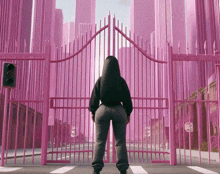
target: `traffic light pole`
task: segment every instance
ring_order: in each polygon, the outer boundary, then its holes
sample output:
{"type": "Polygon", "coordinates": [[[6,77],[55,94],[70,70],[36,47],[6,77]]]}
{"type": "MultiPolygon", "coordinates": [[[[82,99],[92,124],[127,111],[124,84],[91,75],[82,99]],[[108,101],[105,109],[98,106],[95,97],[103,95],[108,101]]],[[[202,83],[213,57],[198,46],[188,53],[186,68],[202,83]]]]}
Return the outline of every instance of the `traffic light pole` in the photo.
{"type": "Polygon", "coordinates": [[[3,124],[2,138],[2,142],[1,155],[1,166],[4,166],[4,156],[5,148],[6,142],[5,144],[6,140],[6,131],[7,119],[7,115],[8,105],[7,107],[8,103],[8,100],[11,89],[12,88],[6,88],[5,95],[4,105],[4,109],[3,124]]]}

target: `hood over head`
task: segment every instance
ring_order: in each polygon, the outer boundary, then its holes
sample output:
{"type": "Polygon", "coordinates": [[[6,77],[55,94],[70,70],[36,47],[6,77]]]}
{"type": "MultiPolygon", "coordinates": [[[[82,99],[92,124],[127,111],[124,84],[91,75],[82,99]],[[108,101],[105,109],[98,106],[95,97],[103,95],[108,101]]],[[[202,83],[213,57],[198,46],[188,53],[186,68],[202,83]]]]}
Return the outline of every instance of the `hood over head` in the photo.
{"type": "Polygon", "coordinates": [[[109,56],[105,59],[104,64],[101,78],[100,89],[100,98],[103,103],[113,102],[117,102],[118,98],[120,95],[121,89],[122,91],[121,80],[120,71],[118,61],[114,56],[109,56]]]}

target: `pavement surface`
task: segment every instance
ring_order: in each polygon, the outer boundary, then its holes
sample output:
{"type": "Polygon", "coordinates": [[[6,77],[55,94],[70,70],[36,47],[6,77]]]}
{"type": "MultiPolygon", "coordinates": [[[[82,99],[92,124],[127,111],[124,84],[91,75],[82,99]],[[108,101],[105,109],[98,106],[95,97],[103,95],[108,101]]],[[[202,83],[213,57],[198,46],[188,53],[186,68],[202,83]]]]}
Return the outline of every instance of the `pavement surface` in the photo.
{"type": "MultiPolygon", "coordinates": [[[[171,166],[168,164],[149,164],[131,163],[129,169],[127,170],[128,174],[202,174],[200,173],[209,174],[220,174],[220,165],[216,166],[217,165],[207,165],[193,166],[179,165],[175,166],[171,166]]],[[[0,167],[0,173],[21,174],[48,174],[52,173],[73,174],[92,174],[92,169],[90,165],[53,165],[48,164],[43,166],[38,165],[34,166],[14,166],[0,167]]],[[[115,164],[105,164],[105,166],[101,172],[101,174],[118,174],[120,173],[115,166],[115,164]]]]}
{"type": "MultiPolygon", "coordinates": [[[[70,163],[63,164],[57,163],[49,163],[45,165],[40,165],[41,157],[41,149],[34,149],[34,156],[33,153],[33,149],[26,149],[24,158],[24,149],[18,149],[16,156],[16,164],[14,159],[15,154],[14,150],[8,150],[7,161],[5,159],[5,166],[0,167],[0,173],[15,174],[47,174],[51,173],[80,174],[87,174],[92,173],[92,169],[90,165],[92,160],[91,153],[85,153],[84,158],[77,153],[73,154],[67,154],[65,157],[65,153],[57,157],[55,156],[48,155],[48,159],[57,159],[59,160],[69,158],[71,155],[70,163]],[[83,164],[83,159],[86,159],[84,162],[83,164]]],[[[129,156],[130,166],[128,170],[127,169],[128,174],[191,174],[220,174],[220,165],[218,161],[211,159],[210,163],[209,165],[208,157],[201,159],[202,164],[199,163],[199,158],[195,156],[190,159],[188,156],[184,157],[183,152],[181,155],[177,155],[177,165],[171,167],[170,164],[157,163],[155,164],[151,163],[151,154],[145,155],[144,156],[136,154],[135,156],[132,152],[129,156]]],[[[120,173],[117,169],[115,163],[106,163],[105,166],[101,172],[101,174],[115,174],[120,173]]],[[[165,155],[165,160],[169,160],[169,155],[165,155]]],[[[51,148],[48,148],[48,152],[52,150],[51,148]]],[[[155,160],[156,156],[152,155],[155,160]]],[[[159,158],[159,154],[157,157],[159,158]]]]}

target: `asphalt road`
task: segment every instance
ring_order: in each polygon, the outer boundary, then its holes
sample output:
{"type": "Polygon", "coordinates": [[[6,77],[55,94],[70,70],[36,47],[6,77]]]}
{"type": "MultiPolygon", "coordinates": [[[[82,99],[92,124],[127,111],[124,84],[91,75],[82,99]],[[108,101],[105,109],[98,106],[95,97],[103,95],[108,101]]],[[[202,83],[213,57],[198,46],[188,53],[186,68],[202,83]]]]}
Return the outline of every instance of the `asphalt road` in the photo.
{"type": "MultiPolygon", "coordinates": [[[[186,156],[186,162],[183,155],[181,157],[181,163],[178,155],[177,161],[179,163],[175,166],[171,166],[168,164],[151,164],[151,154],[142,154],[138,154],[134,155],[134,153],[130,153],[129,156],[130,166],[128,170],[128,174],[133,174],[131,173],[140,174],[138,173],[145,174],[202,174],[200,173],[209,174],[220,174],[220,164],[215,161],[211,161],[211,164],[208,164],[208,159],[202,159],[202,164],[199,164],[199,158],[192,158],[192,165],[190,162],[190,158],[186,156]]],[[[16,165],[14,165],[14,159],[8,159],[5,167],[0,167],[0,173],[15,174],[45,174],[54,173],[77,174],[87,174],[92,173],[92,169],[90,165],[92,160],[92,153],[84,153],[84,157],[78,153],[74,154],[71,154],[71,158],[70,163],[66,164],[59,164],[61,163],[55,164],[49,163],[43,166],[40,165],[41,155],[34,156],[34,165],[32,165],[32,156],[25,158],[25,162],[21,157],[16,159],[16,165]],[[84,164],[82,163],[84,158],[84,164]]],[[[105,166],[101,172],[101,174],[115,174],[119,173],[114,163],[106,163],[105,166]]],[[[56,155],[53,155],[53,159],[60,159],[64,160],[66,159],[70,159],[70,153],[65,157],[65,153],[56,157],[56,155]]],[[[165,160],[169,160],[169,156],[165,154],[165,160]]],[[[48,155],[48,159],[51,160],[51,155],[48,155]]],[[[155,155],[153,153],[152,158],[155,159],[155,155]]],[[[159,157],[157,154],[157,160],[159,157]]]]}
{"type": "MultiPolygon", "coordinates": [[[[199,174],[203,173],[208,174],[219,174],[220,172],[220,165],[204,165],[206,164],[202,165],[196,167],[194,166],[183,165],[171,166],[168,164],[151,164],[135,163],[131,163],[129,168],[128,170],[128,174],[141,174],[139,173],[146,174],[199,174]]],[[[0,173],[15,174],[44,174],[55,173],[76,174],[87,174],[92,173],[92,169],[89,164],[81,165],[52,164],[48,164],[43,166],[39,165],[31,166],[25,165],[9,166],[1,168],[0,166],[0,173]],[[14,169],[16,171],[10,171],[14,169]]],[[[115,164],[105,164],[105,166],[101,172],[101,174],[119,174],[119,172],[115,166],[115,164]]]]}

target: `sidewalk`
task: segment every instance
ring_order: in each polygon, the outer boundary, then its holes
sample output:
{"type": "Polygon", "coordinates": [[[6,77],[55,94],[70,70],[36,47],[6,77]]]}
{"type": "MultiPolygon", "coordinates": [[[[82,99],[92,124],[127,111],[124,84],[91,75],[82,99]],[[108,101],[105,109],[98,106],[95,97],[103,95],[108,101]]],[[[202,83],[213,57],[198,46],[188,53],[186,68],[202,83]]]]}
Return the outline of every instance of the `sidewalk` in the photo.
{"type": "MultiPolygon", "coordinates": [[[[210,152],[210,160],[213,161],[219,162],[219,152],[210,152]]],[[[208,160],[209,158],[209,152],[205,151],[201,151],[201,159],[205,159],[208,160]]],[[[200,158],[199,150],[191,150],[191,157],[195,157],[200,158]]],[[[182,157],[183,155],[184,157],[184,149],[176,149],[176,153],[178,157],[179,155],[180,153],[182,157]]],[[[187,149],[186,151],[185,149],[185,153],[186,157],[190,157],[190,150],[187,149]]]]}
{"type": "MultiPolygon", "coordinates": [[[[15,150],[14,149],[10,149],[8,150],[7,159],[9,159],[14,158],[15,154],[15,150]]],[[[23,157],[24,155],[24,149],[17,149],[16,156],[17,157],[23,157]]],[[[33,154],[33,149],[31,148],[27,148],[25,152],[25,156],[32,156],[33,154]]],[[[34,151],[34,155],[41,155],[41,148],[35,148],[34,151]]],[[[48,148],[48,151],[52,150],[50,149],[52,148],[48,148]]],[[[6,156],[6,150],[5,152],[5,158],[6,156]]],[[[0,158],[1,160],[1,155],[0,158]]],[[[0,151],[1,153],[1,149],[0,151]]]]}
{"type": "MultiPolygon", "coordinates": [[[[219,162],[219,153],[217,152],[210,152],[210,159],[215,161],[218,162],[219,162]]],[[[13,149],[9,149],[8,151],[7,158],[9,159],[14,158],[15,154],[15,150],[13,149]]],[[[16,157],[23,157],[24,153],[24,149],[17,149],[16,157]]],[[[207,159],[207,161],[209,157],[209,153],[207,152],[201,151],[201,158],[203,159],[207,159]]],[[[25,156],[32,156],[33,153],[33,149],[31,148],[27,148],[25,154],[25,156]]],[[[191,150],[191,156],[194,157],[198,157],[199,159],[199,151],[197,150],[191,150]]],[[[34,155],[41,155],[41,148],[35,148],[34,151],[34,155]]],[[[183,157],[184,155],[184,149],[180,149],[180,152],[179,149],[176,149],[176,155],[179,156],[179,152],[183,157]]],[[[185,150],[185,154],[188,158],[190,155],[190,150],[185,150]]],[[[164,151],[170,152],[169,151],[169,149],[166,149],[165,147],[164,151]]],[[[48,152],[52,150],[52,148],[48,148],[48,152]]],[[[158,145],[157,147],[156,145],[156,150],[159,151],[158,145]]],[[[160,151],[162,151],[164,150],[160,147],[160,151]]],[[[152,148],[154,149],[154,147],[152,144],[152,148]]],[[[5,158],[6,156],[6,150],[5,152],[5,158]]],[[[150,145],[148,147],[150,150],[150,145]]],[[[0,154],[0,158],[1,160],[1,156],[0,154]]],[[[0,151],[1,153],[1,148],[0,151]]]]}

